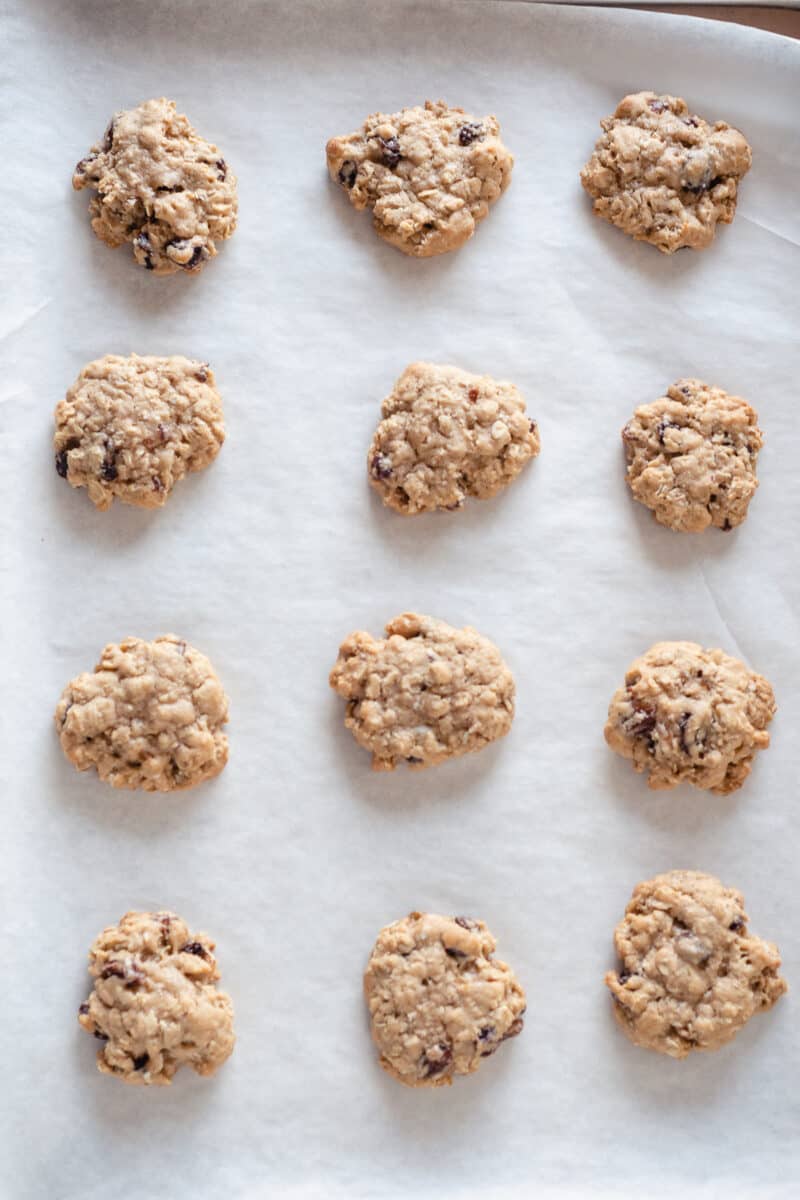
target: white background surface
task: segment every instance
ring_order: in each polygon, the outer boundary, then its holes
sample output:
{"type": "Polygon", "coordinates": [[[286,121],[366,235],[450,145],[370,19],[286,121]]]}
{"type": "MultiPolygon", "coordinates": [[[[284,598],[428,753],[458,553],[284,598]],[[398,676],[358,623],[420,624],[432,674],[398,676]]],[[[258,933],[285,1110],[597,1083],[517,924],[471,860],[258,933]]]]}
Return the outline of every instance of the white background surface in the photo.
{"type": "Polygon", "coordinates": [[[798,199],[800,47],[752,30],[655,15],[494,3],[166,4],[5,0],[3,11],[5,152],[2,437],[4,752],[0,765],[4,815],[3,1198],[18,1200],[223,1196],[400,1197],[533,1195],[791,1197],[799,1187],[797,1090],[800,902],[797,889],[798,659],[798,199]],[[721,1052],[679,1063],[633,1048],[615,1028],[601,976],[613,962],[611,933],[637,880],[677,866],[705,868],[744,890],[753,930],[779,943],[793,992],[721,1052]],[[325,681],[341,640],[354,627],[372,630],[408,607],[474,626],[497,642],[518,678],[518,712],[510,737],[477,756],[420,774],[373,775],[325,681]],[[406,1091],[377,1069],[360,992],[360,973],[379,927],[414,908],[483,916],[529,992],[526,1032],[473,1077],[437,1091],[406,1091]],[[209,655],[231,696],[231,762],[217,782],[171,797],[116,792],[64,762],[50,717],[65,681],[94,664],[105,641],[177,631],[209,655]],[[95,934],[130,908],[171,907],[213,936],[237,1017],[238,1049],[213,1081],[182,1072],[169,1090],[127,1088],[94,1071],[95,1048],[74,1017],[89,988],[84,956],[95,934]],[[163,512],[97,511],[52,470],[52,409],[87,359],[132,351],[210,359],[225,401],[229,438],[214,468],[181,484],[163,512]],[[470,244],[453,256],[414,262],[381,243],[325,175],[324,142],[366,116],[441,95],[478,115],[495,111],[517,160],[512,186],[470,244]],[[154,278],[95,239],[70,173],[115,110],[166,93],[219,148],[240,178],[241,228],[199,278],[154,278]],[[542,456],[504,496],[456,514],[406,519],[382,508],[366,484],[364,456],[383,395],[413,358],[437,360],[515,380],[541,425],[542,456]],[[690,791],[655,794],[603,745],[605,706],[632,658],[658,639],[687,637],[740,654],[772,680],[781,708],[750,782],[728,799],[690,791]],[[741,126],[755,149],[736,220],[708,251],[665,257],[594,219],[576,178],[606,115],[625,92],[646,87],[682,94],[697,112],[741,126]],[[751,399],[766,435],[759,492],[745,527],[729,535],[675,536],[627,497],[619,430],[634,406],[693,373],[751,399]]]}

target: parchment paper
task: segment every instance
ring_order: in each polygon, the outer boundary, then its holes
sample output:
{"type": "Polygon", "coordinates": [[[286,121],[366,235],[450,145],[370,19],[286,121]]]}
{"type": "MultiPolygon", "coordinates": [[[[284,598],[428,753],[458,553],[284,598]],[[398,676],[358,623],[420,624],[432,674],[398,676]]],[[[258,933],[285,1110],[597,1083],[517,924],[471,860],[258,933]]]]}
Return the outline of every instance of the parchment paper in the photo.
{"type": "Polygon", "coordinates": [[[797,1196],[798,1185],[798,664],[798,200],[800,47],[752,30],[667,16],[495,3],[124,3],[5,2],[2,367],[3,798],[5,813],[2,1194],[15,1200],[187,1197],[797,1196]],[[611,935],[637,880],[679,866],[704,868],[744,891],[753,930],[779,943],[793,992],[719,1053],[677,1063],[631,1046],[615,1028],[601,976],[613,962],[611,935]],[[373,631],[407,607],[475,626],[498,643],[518,678],[518,711],[510,737],[479,755],[421,774],[373,775],[326,680],[341,639],[356,627],[373,631]],[[484,917],[530,994],[526,1031],[472,1078],[438,1091],[406,1091],[377,1069],[360,990],[363,965],[379,928],[415,908],[484,917]],[[217,782],[171,797],[116,792],[65,763],[51,717],[65,681],[94,664],[105,641],[177,631],[211,657],[231,697],[231,762],[217,782]],[[223,980],[236,1005],[237,1051],[213,1081],[182,1072],[170,1089],[131,1089],[99,1075],[75,1012],[89,990],[84,957],[94,935],[130,908],[170,907],[216,937],[223,980]],[[163,512],[97,511],[52,470],[52,408],[88,359],[132,351],[208,358],[225,400],[229,439],[213,469],[180,484],[163,512]],[[325,176],[324,141],[356,127],[367,113],[440,96],[479,114],[495,111],[517,160],[512,186],[472,242],[454,256],[414,262],[381,243],[325,176]],[[216,143],[240,178],[241,228],[199,278],[155,279],[94,238],[70,172],[116,110],[165,93],[216,143]],[[542,427],[542,456],[504,496],[455,514],[405,520],[382,507],[365,482],[365,453],[382,398],[406,364],[421,357],[515,380],[542,427]],[[625,92],[645,87],[682,94],[702,114],[741,126],[755,149],[736,220],[708,251],[666,258],[594,219],[577,178],[605,116],[625,92]],[[742,656],[773,682],[781,708],[750,782],[729,799],[683,790],[657,795],[602,743],[606,705],[630,661],[657,639],[692,638],[742,656]],[[759,492],[745,527],[729,535],[674,536],[627,496],[619,431],[633,408],[688,373],[750,398],[766,433],[759,492]]]}

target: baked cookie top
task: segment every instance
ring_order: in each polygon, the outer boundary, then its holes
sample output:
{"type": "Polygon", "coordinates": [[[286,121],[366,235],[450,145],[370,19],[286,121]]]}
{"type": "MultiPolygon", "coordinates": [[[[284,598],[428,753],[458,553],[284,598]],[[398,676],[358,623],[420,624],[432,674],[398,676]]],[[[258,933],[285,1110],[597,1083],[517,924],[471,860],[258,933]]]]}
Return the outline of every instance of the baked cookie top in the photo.
{"type": "Polygon", "coordinates": [[[76,191],[88,187],[96,191],[90,202],[91,225],[97,237],[113,248],[131,242],[136,262],[159,276],[181,271],[196,273],[217,253],[217,242],[231,237],[237,225],[237,180],[215,145],[200,137],[184,115],[177,114],[174,102],[161,98],[148,101],[131,110],[115,113],[103,137],[75,167],[72,183],[76,191]]]}
{"type": "Polygon", "coordinates": [[[387,506],[409,515],[437,509],[460,509],[468,496],[487,499],[508,485],[540,450],[538,425],[527,416],[524,400],[514,385],[469,373],[456,367],[417,362],[407,367],[382,405],[382,419],[374,434],[368,453],[368,478],[387,506]]]}
{"type": "Polygon", "coordinates": [[[666,396],[637,408],[622,432],[627,462],[627,481],[634,497],[652,510],[658,522],[676,531],[699,532],[712,525],[727,531],[742,523],[758,484],[756,473],[757,454],[764,441],[756,412],[745,400],[696,379],[680,379],[668,389],[666,396]]]}
{"type": "Polygon", "coordinates": [[[228,740],[222,729],[228,719],[228,700],[208,658],[172,633],[148,642],[134,637],[106,646],[94,671],[80,674],[66,686],[56,709],[55,722],[64,754],[79,771],[95,767],[99,778],[115,787],[165,792],[191,787],[220,773],[228,759],[228,740]]]}
{"type": "Polygon", "coordinates": [[[118,923],[99,934],[89,952],[89,970],[94,982],[89,999],[80,1005],[78,1019],[82,1027],[103,1043],[96,1053],[98,1070],[137,1085],[169,1085],[179,1067],[188,1066],[201,1075],[212,1075],[231,1054],[234,1046],[233,1011],[230,998],[214,986],[220,975],[213,953],[216,944],[205,934],[191,934],[181,918],[170,912],[128,912],[118,923]]]}
{"type": "Polygon", "coordinates": [[[129,504],[147,508],[163,506],[176,483],[189,472],[204,469],[216,456],[225,438],[222,403],[209,365],[178,356],[164,358],[108,355],[86,365],[55,411],[55,464],[57,472],[74,487],[86,487],[91,500],[101,511],[109,508],[115,498],[129,504]]]}
{"type": "Polygon", "coordinates": [[[712,243],[718,223],[731,223],[735,214],[738,183],[751,167],[751,149],[741,132],[721,121],[711,124],[689,111],[683,99],[649,92],[626,95],[613,115],[600,122],[603,133],[581,174],[581,182],[592,199],[595,213],[637,239],[651,243],[666,254],[688,246],[698,250],[712,243]]]}
{"type": "Polygon", "coordinates": [[[373,639],[369,633],[356,631],[344,641],[330,676],[331,687],[347,701],[345,724],[360,745],[371,752],[373,770],[392,770],[403,761],[414,767],[428,767],[479,749],[508,733],[513,719],[515,687],[513,677],[495,645],[471,628],[457,629],[435,618],[406,612],[386,625],[386,639],[373,639]]]}
{"type": "Polygon", "coordinates": [[[394,114],[373,113],[355,133],[330,139],[325,150],[331,178],[343,187],[355,208],[372,210],[374,228],[380,237],[410,256],[427,257],[455,250],[467,241],[510,182],[514,158],[499,138],[499,124],[493,115],[475,119],[460,108],[451,108],[442,101],[426,101],[424,106],[407,107],[394,114]]]}
{"type": "Polygon", "coordinates": [[[617,753],[631,760],[637,772],[647,772],[649,788],[666,790],[684,782],[724,795],[738,789],[749,775],[756,752],[770,745],[766,729],[776,710],[773,690],[767,680],[719,649],[705,649],[693,642],[660,642],[634,661],[626,672],[625,684],[616,691],[610,703],[605,732],[606,743],[617,753]]]}
{"type": "Polygon", "coordinates": [[[781,960],[776,946],[749,933],[742,894],[709,875],[693,870],[673,870],[638,885],[613,938],[623,966],[607,974],[604,981],[613,994],[615,1018],[633,1043],[681,1059],[694,1050],[715,1050],[733,1038],[754,1013],[770,1008],[788,988],[778,973],[781,960]]]}
{"type": "Polygon", "coordinates": [[[397,1080],[412,1087],[450,1085],[454,1076],[476,1072],[482,1059],[493,1054],[502,1043],[522,1031],[526,996],[509,966],[492,958],[496,941],[482,921],[414,912],[380,931],[363,979],[373,1038],[380,1052],[380,1065],[397,1080]]]}

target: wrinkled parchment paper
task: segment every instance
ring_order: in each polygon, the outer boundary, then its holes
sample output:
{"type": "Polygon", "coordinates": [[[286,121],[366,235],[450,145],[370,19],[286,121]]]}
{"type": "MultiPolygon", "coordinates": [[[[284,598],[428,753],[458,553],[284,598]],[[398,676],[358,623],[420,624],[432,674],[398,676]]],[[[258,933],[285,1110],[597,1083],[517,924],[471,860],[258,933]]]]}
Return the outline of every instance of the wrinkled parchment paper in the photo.
{"type": "Polygon", "coordinates": [[[751,30],[660,15],[494,3],[142,3],[5,0],[3,67],[2,513],[4,808],[3,1196],[13,1200],[254,1197],[796,1196],[798,1187],[798,740],[798,306],[800,46],[751,30]],[[793,992],[718,1054],[678,1063],[633,1048],[614,1027],[602,975],[613,962],[611,934],[637,881],[674,866],[702,867],[744,890],[753,930],[779,942],[793,992]],[[477,756],[420,774],[373,775],[326,683],[340,640],[409,608],[475,626],[499,644],[518,679],[518,710],[511,736],[477,756]],[[525,1034],[452,1090],[407,1092],[377,1069],[360,992],[362,966],[380,926],[415,908],[483,916],[530,994],[525,1034]],[[216,783],[169,797],[116,792],[64,762],[50,719],[61,688],[111,640],[176,631],[210,655],[231,697],[231,763],[216,783]],[[131,908],[170,907],[213,936],[237,1017],[238,1049],[213,1081],[182,1073],[169,1090],[130,1089],[99,1075],[75,1014],[89,987],[84,956],[95,933],[131,908]],[[163,512],[96,511],[51,468],[52,409],[87,359],[132,351],[208,358],[226,403],[228,440],[214,468],[181,484],[163,512]],[[495,112],[517,160],[512,186],[472,242],[454,256],[414,262],[381,243],[325,176],[324,141],[356,127],[367,113],[441,96],[476,113],[495,112]],[[240,178],[241,228],[199,278],[155,279],[94,238],[70,172],[116,110],[166,93],[219,148],[240,178]],[[542,428],[542,456],[504,496],[456,514],[404,520],[381,506],[365,482],[365,453],[383,395],[413,358],[443,361],[515,380],[542,428]],[[743,791],[726,799],[681,790],[656,795],[603,745],[605,706],[631,660],[656,639],[691,637],[742,656],[773,681],[780,705],[772,740],[743,791]],[[708,251],[666,258],[594,219],[576,178],[606,116],[625,92],[645,87],[682,94],[702,114],[741,126],[755,149],[736,220],[708,251]],[[673,536],[626,495],[619,431],[634,406],[693,373],[752,400],[766,435],[759,492],[745,527],[729,535],[673,536]]]}

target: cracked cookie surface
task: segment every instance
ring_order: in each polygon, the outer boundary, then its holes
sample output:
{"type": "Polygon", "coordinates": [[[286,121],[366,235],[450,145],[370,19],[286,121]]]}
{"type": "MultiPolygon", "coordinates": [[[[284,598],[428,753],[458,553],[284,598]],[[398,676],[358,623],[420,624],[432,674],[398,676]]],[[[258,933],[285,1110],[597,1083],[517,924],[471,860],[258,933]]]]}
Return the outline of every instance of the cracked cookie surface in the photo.
{"type": "Polygon", "coordinates": [[[413,912],[409,916],[382,929],[369,960],[363,981],[371,1021],[372,1037],[380,1052],[380,1065],[397,1080],[411,1087],[450,1085],[454,1076],[473,1073],[502,1043],[522,1032],[526,995],[507,964],[493,958],[496,942],[483,921],[413,912]]]}
{"type": "Polygon", "coordinates": [[[178,356],[152,357],[108,355],[85,366],[63,400],[56,406],[54,446],[56,471],[74,487],[87,487],[88,495],[98,509],[107,510],[115,499],[147,509],[164,505],[175,484],[189,472],[202,470],[214,460],[225,438],[222,404],[210,366],[178,356]]]}
{"type": "Polygon", "coordinates": [[[74,189],[93,188],[95,193],[90,202],[91,225],[98,238],[113,248],[130,242],[136,262],[158,276],[182,271],[196,274],[217,252],[217,242],[229,238],[237,226],[237,180],[217,148],[198,135],[186,117],[177,113],[174,102],[162,98],[150,100],[133,109],[115,113],[103,137],[75,167],[72,181],[74,189]]]}
{"type": "Polygon", "coordinates": [[[418,362],[407,367],[382,405],[382,419],[375,432],[368,453],[368,478],[387,506],[409,515],[438,509],[457,510],[469,496],[484,499],[492,497],[515,479],[527,462],[538,455],[540,447],[538,427],[527,415],[523,398],[513,384],[469,373],[456,367],[418,362]]]}
{"type": "Polygon", "coordinates": [[[627,462],[627,482],[635,499],[650,508],[659,523],[679,532],[699,532],[711,525],[727,531],[744,522],[750,502],[759,484],[756,474],[757,455],[764,441],[756,412],[745,400],[695,379],[681,379],[668,389],[666,396],[637,408],[622,432],[627,462]]]}
{"type": "Polygon", "coordinates": [[[616,691],[610,703],[605,732],[606,742],[615,752],[631,760],[636,771],[648,773],[649,788],[668,789],[685,782],[723,795],[740,788],[750,773],[756,752],[770,745],[766,729],[776,710],[773,689],[765,678],[750,670],[745,664],[717,649],[706,649],[692,642],[659,642],[629,666],[624,685],[616,691]]]}
{"type": "Polygon", "coordinates": [[[370,208],[377,235],[410,256],[427,257],[455,250],[468,240],[510,182],[514,158],[499,138],[499,124],[492,115],[476,120],[460,108],[451,108],[442,101],[426,101],[425,105],[406,108],[394,114],[375,113],[368,117],[361,128],[350,135],[332,138],[325,147],[330,177],[347,192],[350,202],[358,209],[370,208]]]}
{"type": "Polygon", "coordinates": [[[371,752],[373,770],[392,770],[403,761],[416,768],[428,767],[479,749],[508,733],[514,716],[514,679],[495,645],[471,628],[458,629],[431,617],[406,612],[387,624],[385,639],[373,639],[369,633],[356,631],[344,641],[330,676],[331,687],[347,701],[345,724],[360,745],[371,752]]]}
{"type": "Polygon", "coordinates": [[[170,912],[128,912],[117,925],[106,928],[95,940],[89,952],[89,971],[93,979],[93,991],[79,1009],[78,1020],[83,1028],[104,1044],[97,1051],[97,1069],[135,1085],[169,1085],[180,1066],[188,1066],[203,1077],[213,1074],[234,1050],[233,1011],[229,996],[215,987],[220,975],[213,953],[216,944],[205,934],[191,934],[181,918],[170,912]]]}
{"type": "Polygon", "coordinates": [[[712,243],[718,223],[732,223],[736,209],[738,184],[752,164],[751,148],[741,132],[721,121],[711,124],[689,111],[683,99],[643,91],[623,98],[613,115],[600,122],[603,133],[580,176],[584,188],[592,198],[594,212],[638,240],[647,241],[666,254],[685,247],[700,249],[712,243]]]}
{"type": "Polygon", "coordinates": [[[776,946],[749,933],[742,894],[709,875],[693,870],[673,870],[638,885],[614,934],[615,947],[623,965],[604,979],[613,996],[615,1018],[630,1039],[638,1045],[681,1059],[696,1050],[714,1050],[731,1040],[755,1013],[769,1009],[788,988],[778,971],[782,963],[776,946]]]}
{"type": "Polygon", "coordinates": [[[95,767],[99,778],[115,787],[165,792],[191,787],[220,773],[228,759],[228,740],[222,729],[228,718],[228,699],[207,657],[171,633],[148,642],[134,637],[106,646],[94,671],[80,674],[65,687],[55,713],[55,725],[66,757],[81,771],[95,767]]]}

